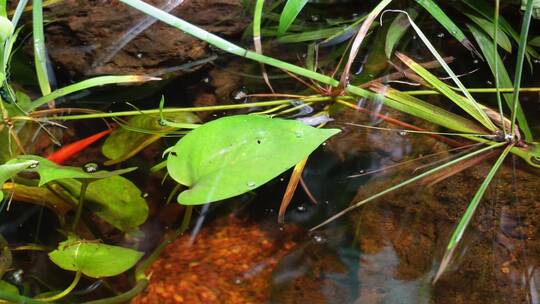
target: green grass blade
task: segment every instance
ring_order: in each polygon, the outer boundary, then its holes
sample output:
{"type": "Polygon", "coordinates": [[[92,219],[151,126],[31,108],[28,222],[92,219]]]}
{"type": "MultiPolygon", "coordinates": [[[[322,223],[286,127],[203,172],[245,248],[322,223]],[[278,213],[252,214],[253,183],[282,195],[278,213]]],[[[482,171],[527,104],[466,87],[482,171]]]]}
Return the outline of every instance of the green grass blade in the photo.
{"type": "Polygon", "coordinates": [[[404,54],[397,53],[397,57],[402,61],[410,68],[419,75],[426,81],[457,105],[482,124],[489,130],[493,131],[497,129],[486,115],[484,111],[482,111],[476,102],[465,98],[457,93],[450,87],[413,60],[404,54]]]}
{"type": "MultiPolygon", "coordinates": [[[[494,11],[492,6],[486,2],[482,0],[460,0],[472,9],[481,15],[485,18],[493,22],[494,11]]],[[[506,19],[499,15],[499,24],[502,30],[512,37],[515,41],[519,43],[520,37],[518,33],[517,33],[506,19]]],[[[529,47],[528,46],[527,51],[528,55],[530,55],[538,59],[540,56],[533,48],[529,47]]]]}
{"type": "Polygon", "coordinates": [[[32,13],[33,19],[33,35],[34,53],[34,57],[35,67],[39,85],[42,95],[47,95],[51,93],[51,89],[47,71],[47,58],[45,44],[45,40],[43,24],[43,13],[42,0],[34,0],[33,3],[32,13]]]}
{"type": "Polygon", "coordinates": [[[535,37],[530,40],[529,41],[529,45],[535,46],[536,47],[540,47],[540,36],[537,36],[535,37]]]}
{"type": "Polygon", "coordinates": [[[491,22],[483,18],[475,16],[474,15],[465,13],[465,15],[484,31],[486,33],[493,38],[497,37],[497,41],[498,45],[506,51],[510,53],[512,52],[512,47],[511,42],[506,33],[497,27],[497,31],[495,33],[493,29],[496,25],[496,22],[491,22]]]}
{"type": "Polygon", "coordinates": [[[382,196],[408,185],[437,172],[465,160],[481,154],[490,150],[500,147],[507,143],[497,143],[497,144],[483,148],[460,157],[446,163],[435,168],[429,170],[405,181],[388,188],[350,206],[339,212],[315,227],[311,228],[311,230],[317,229],[331,222],[344,215],[352,210],[357,208],[382,196]]]}
{"type": "MultiPolygon", "coordinates": [[[[500,118],[503,119],[504,117],[504,112],[502,106],[502,99],[501,101],[499,70],[500,65],[498,59],[499,58],[498,47],[497,48],[499,37],[499,24],[500,4],[500,0],[495,0],[495,6],[493,28],[492,36],[493,40],[493,49],[491,53],[493,56],[493,73],[495,78],[496,94],[497,102],[499,113],[500,118]]],[[[505,139],[507,135],[506,127],[503,122],[502,128],[505,139]]],[[[487,33],[491,32],[488,29],[487,33]]]]}
{"type": "Polygon", "coordinates": [[[11,20],[14,28],[16,28],[19,20],[25,9],[28,0],[20,0],[18,3],[11,20]]]}
{"type": "Polygon", "coordinates": [[[0,0],[0,16],[5,17],[7,17],[7,0],[0,0]]]}
{"type": "MultiPolygon", "coordinates": [[[[478,44],[491,70],[494,75],[498,73],[499,77],[495,81],[497,87],[497,83],[504,88],[509,88],[514,86],[501,58],[497,52],[497,58],[494,58],[495,54],[495,50],[492,43],[485,33],[472,26],[468,26],[478,44]],[[495,70],[497,66],[497,71],[495,70]]],[[[532,141],[533,139],[532,133],[520,104],[518,102],[517,109],[517,118],[521,132],[522,130],[526,141],[532,141]]],[[[513,93],[505,93],[503,96],[507,105],[511,110],[513,107],[513,93]]],[[[507,133],[511,132],[508,128],[507,133]]]]}
{"type": "MultiPolygon", "coordinates": [[[[329,28],[325,28],[312,31],[308,31],[294,34],[284,35],[278,38],[277,41],[281,43],[295,43],[302,42],[319,40],[328,38],[338,33],[343,31],[343,27],[333,27],[329,28]]],[[[355,29],[350,29],[353,30],[355,29]]]]}
{"type": "MultiPolygon", "coordinates": [[[[410,25],[406,16],[406,15],[399,14],[393,21],[388,29],[385,45],[385,53],[388,59],[390,58],[395,47],[400,40],[406,32],[410,25]]],[[[412,9],[408,10],[408,14],[413,20],[417,18],[418,12],[412,9]]]]}
{"type": "Polygon", "coordinates": [[[387,97],[382,101],[391,107],[420,118],[455,131],[476,134],[481,134],[485,132],[482,128],[478,126],[473,122],[463,117],[409,95],[394,89],[377,85],[371,88],[378,93],[387,97]]]}
{"type": "Polygon", "coordinates": [[[444,12],[433,0],[416,0],[416,2],[426,9],[448,32],[470,51],[476,51],[473,45],[467,38],[461,30],[444,12]]]}
{"type": "Polygon", "coordinates": [[[491,181],[511,149],[513,145],[508,145],[499,157],[478,189],[453,233],[447,246],[447,248],[437,273],[434,279],[434,283],[440,277],[447,267],[453,255],[455,249],[462,237],[478,205],[491,181]]]}
{"type": "Polygon", "coordinates": [[[532,13],[533,4],[534,0],[528,0],[525,12],[522,20],[522,24],[520,36],[518,52],[516,66],[514,76],[515,74],[514,85],[514,92],[512,105],[511,120],[511,130],[510,134],[514,134],[516,118],[517,116],[519,101],[519,89],[521,85],[521,80],[527,42],[532,13]]]}
{"type": "Polygon", "coordinates": [[[220,37],[170,14],[139,0],[120,0],[120,1],[137,9],[163,22],[172,26],[227,52],[232,54],[286,70],[293,73],[333,86],[337,86],[338,82],[333,78],[295,65],[244,49],[220,37]]]}
{"type": "Polygon", "coordinates": [[[461,82],[459,79],[446,63],[425,35],[412,19],[408,15],[407,13],[402,11],[397,11],[407,15],[412,27],[423,42],[454,82],[458,86],[461,91],[467,98],[469,105],[474,108],[476,112],[473,116],[482,117],[478,121],[484,125],[490,130],[495,130],[497,129],[491,120],[487,116],[479,107],[476,101],[461,82]]]}
{"type": "Polygon", "coordinates": [[[37,99],[32,102],[32,109],[35,109],[55,99],[75,92],[94,87],[110,84],[130,83],[137,82],[143,82],[153,80],[158,80],[158,78],[136,75],[130,75],[126,76],[101,76],[84,80],[79,82],[54,91],[49,94],[44,96],[37,99]]]}
{"type": "Polygon", "coordinates": [[[294,21],[302,9],[307,4],[308,0],[288,0],[285,5],[281,14],[278,27],[278,36],[282,35],[287,31],[289,27],[294,21]]]}

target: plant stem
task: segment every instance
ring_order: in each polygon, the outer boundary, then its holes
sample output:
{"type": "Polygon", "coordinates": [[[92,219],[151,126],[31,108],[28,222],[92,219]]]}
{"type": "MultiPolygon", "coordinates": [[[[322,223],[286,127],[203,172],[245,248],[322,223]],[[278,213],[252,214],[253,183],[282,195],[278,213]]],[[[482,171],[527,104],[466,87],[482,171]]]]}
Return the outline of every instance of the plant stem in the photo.
{"type": "Polygon", "coordinates": [[[141,280],[137,281],[136,285],[132,289],[119,295],[107,298],[96,300],[84,302],[81,304],[108,304],[123,303],[127,302],[141,292],[146,288],[149,282],[146,278],[141,280]]]}
{"type": "Polygon", "coordinates": [[[81,272],[77,271],[73,281],[72,282],[65,290],[53,296],[39,299],[40,300],[46,302],[50,302],[58,300],[64,297],[70,293],[77,285],[80,280],[81,276],[81,272]]]}
{"type": "Polygon", "coordinates": [[[11,293],[1,290],[0,291],[0,300],[8,301],[8,303],[14,303],[35,304],[42,304],[46,303],[50,304],[52,302],[46,302],[39,300],[31,298],[16,294],[11,293]]]}
{"type": "MultiPolygon", "coordinates": [[[[403,92],[410,95],[429,95],[440,94],[440,92],[433,90],[412,90],[408,91],[401,91],[403,92]]],[[[467,89],[470,93],[496,93],[498,89],[494,88],[471,88],[467,89]]],[[[519,92],[540,92],[540,88],[536,87],[534,88],[521,88],[520,87],[519,92]]],[[[514,88],[500,88],[499,91],[501,93],[510,93],[514,92],[514,88]]],[[[454,90],[457,88],[452,87],[451,86],[454,90]]]]}
{"type": "MultiPolygon", "coordinates": [[[[295,100],[289,99],[284,100],[280,100],[248,103],[242,104],[225,105],[202,107],[170,108],[162,109],[162,113],[196,112],[203,111],[211,111],[228,110],[271,106],[287,104],[295,100]]],[[[104,113],[97,113],[76,115],[58,116],[52,116],[46,118],[49,120],[61,120],[63,121],[102,118],[119,117],[130,116],[159,114],[161,109],[151,109],[149,110],[139,110],[104,113]]],[[[330,97],[320,96],[311,96],[301,100],[305,102],[327,101],[332,99],[330,97]]],[[[17,116],[10,119],[15,120],[34,120],[33,118],[25,116],[17,116]]]]}
{"type": "Polygon", "coordinates": [[[84,200],[87,188],[89,183],[88,182],[83,180],[82,182],[81,180],[81,186],[78,204],[76,213],[72,226],[72,231],[75,231],[77,227],[80,220],[83,208],[84,200]]]}

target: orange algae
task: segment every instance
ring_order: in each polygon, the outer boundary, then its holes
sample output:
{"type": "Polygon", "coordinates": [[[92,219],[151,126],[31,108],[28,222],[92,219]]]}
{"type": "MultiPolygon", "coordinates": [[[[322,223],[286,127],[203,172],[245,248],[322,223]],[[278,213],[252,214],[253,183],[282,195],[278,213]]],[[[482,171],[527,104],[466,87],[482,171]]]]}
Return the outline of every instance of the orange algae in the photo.
{"type": "Polygon", "coordinates": [[[270,281],[272,270],[284,255],[295,246],[295,242],[291,240],[291,233],[279,233],[263,230],[259,225],[232,217],[219,220],[201,230],[192,245],[190,242],[190,235],[186,235],[177,240],[166,248],[159,259],[153,264],[148,272],[151,276],[148,289],[131,302],[136,304],[153,303],[228,303],[234,304],[261,303],[267,301],[270,295],[270,281]]]}

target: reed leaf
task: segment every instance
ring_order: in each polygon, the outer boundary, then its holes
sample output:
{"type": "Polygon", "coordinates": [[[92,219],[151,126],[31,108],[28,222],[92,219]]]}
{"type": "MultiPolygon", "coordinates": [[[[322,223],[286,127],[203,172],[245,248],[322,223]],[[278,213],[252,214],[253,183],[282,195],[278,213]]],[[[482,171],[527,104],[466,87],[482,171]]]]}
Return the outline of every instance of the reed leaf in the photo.
{"type": "Polygon", "coordinates": [[[522,21],[521,31],[520,35],[518,52],[516,66],[515,68],[514,91],[512,106],[511,119],[511,134],[513,134],[515,129],[515,124],[518,111],[519,101],[519,89],[521,85],[521,80],[525,55],[527,44],[528,34],[531,20],[533,5],[534,0],[528,0],[525,12],[522,21]]]}
{"type": "MultiPolygon", "coordinates": [[[[475,16],[474,15],[465,13],[465,15],[486,33],[493,38],[495,37],[493,29],[496,22],[491,22],[483,18],[475,16]]],[[[506,51],[510,53],[512,52],[512,47],[511,42],[505,32],[498,28],[497,33],[497,41],[498,45],[506,51]]]]}
{"type": "Polygon", "coordinates": [[[434,279],[435,283],[446,269],[451,259],[456,248],[471,220],[473,215],[481,200],[488,186],[511,149],[513,145],[508,145],[503,151],[483,181],[470,203],[452,235],[447,246],[446,251],[434,279]]]}
{"type": "Polygon", "coordinates": [[[477,53],[477,52],[473,45],[461,30],[444,12],[433,0],[416,0],[416,2],[426,9],[433,17],[435,19],[456,39],[464,46],[469,50],[477,53]]]}
{"type": "Polygon", "coordinates": [[[34,56],[35,67],[39,85],[42,95],[47,95],[51,93],[51,89],[47,69],[47,57],[45,43],[45,39],[43,25],[43,13],[42,0],[34,0],[32,9],[33,23],[33,34],[34,56]]]}
{"type": "Polygon", "coordinates": [[[473,100],[464,98],[464,97],[458,94],[446,84],[440,80],[426,69],[404,54],[397,53],[397,57],[437,90],[439,91],[457,105],[482,124],[489,130],[494,131],[497,129],[487,116],[473,100]]]}
{"type": "MultiPolygon", "coordinates": [[[[385,53],[388,59],[390,58],[395,47],[400,40],[406,32],[410,25],[406,15],[400,15],[395,16],[397,17],[391,23],[387,33],[385,45],[385,53]]],[[[418,13],[416,10],[412,9],[407,11],[409,15],[413,20],[417,18],[418,13]]]]}
{"type": "MultiPolygon", "coordinates": [[[[494,58],[495,52],[493,45],[487,35],[473,26],[468,25],[469,28],[479,46],[481,51],[489,66],[493,74],[498,74],[498,81],[502,87],[509,88],[514,86],[501,58],[497,53],[497,58],[494,58]],[[497,64],[497,73],[495,70],[497,64]]],[[[517,109],[517,118],[520,128],[523,132],[526,141],[532,141],[533,139],[532,133],[520,104],[518,102],[517,109]]],[[[512,109],[513,99],[513,93],[505,93],[503,96],[509,108],[512,109]]]]}
{"type": "Polygon", "coordinates": [[[418,181],[435,173],[456,164],[460,162],[481,154],[502,146],[507,143],[498,143],[493,145],[485,147],[460,157],[450,161],[443,164],[411,178],[395,185],[375,194],[344,209],[318,225],[310,229],[315,230],[323,226],[324,226],[351,211],[365,204],[383,196],[389,193],[404,187],[418,181]]]}
{"type": "Polygon", "coordinates": [[[156,80],[160,79],[146,76],[132,75],[126,76],[101,76],[92,78],[85,80],[79,82],[54,91],[49,94],[44,96],[37,99],[32,102],[32,109],[35,109],[57,98],[79,91],[93,87],[102,86],[102,85],[111,84],[129,83],[150,81],[152,80],[156,80]]]}
{"type": "Polygon", "coordinates": [[[282,35],[287,31],[289,27],[294,21],[302,9],[307,4],[308,0],[287,0],[280,17],[278,28],[278,36],[282,35]]]}

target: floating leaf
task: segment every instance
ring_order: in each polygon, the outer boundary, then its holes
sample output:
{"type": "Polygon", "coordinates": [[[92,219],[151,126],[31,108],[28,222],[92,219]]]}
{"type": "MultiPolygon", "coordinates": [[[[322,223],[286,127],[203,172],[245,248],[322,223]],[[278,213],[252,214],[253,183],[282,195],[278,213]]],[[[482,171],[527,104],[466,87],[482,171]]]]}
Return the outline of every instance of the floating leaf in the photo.
{"type": "Polygon", "coordinates": [[[49,182],[61,179],[73,178],[76,179],[101,179],[130,172],[136,170],[136,168],[129,168],[112,171],[100,171],[90,172],[90,170],[85,171],[81,168],[76,167],[64,166],[59,165],[53,162],[41,157],[33,155],[23,155],[16,158],[19,160],[26,161],[31,160],[39,163],[34,169],[40,176],[39,187],[49,182]]]}
{"type": "MultiPolygon", "coordinates": [[[[164,126],[159,123],[159,116],[153,115],[139,115],[131,118],[127,124],[116,130],[108,137],[102,147],[102,153],[111,160],[105,162],[105,165],[112,165],[123,161],[132,157],[149,145],[172,131],[178,129],[168,126],[164,126]]],[[[166,119],[182,123],[195,123],[199,121],[198,117],[190,112],[181,112],[179,113],[168,113],[164,114],[166,119]]]]}
{"type": "Polygon", "coordinates": [[[292,167],[306,157],[327,139],[340,131],[336,129],[317,129],[293,120],[273,119],[265,116],[249,115],[239,115],[221,118],[205,124],[184,136],[171,150],[167,159],[167,168],[170,176],[178,182],[191,188],[179,194],[178,201],[183,204],[191,205],[208,203],[232,197],[257,188],[292,167]]]}
{"type": "Polygon", "coordinates": [[[278,36],[279,36],[285,33],[296,18],[305,5],[307,4],[308,0],[288,0],[284,7],[280,17],[278,28],[278,36]]]}
{"type": "MultiPolygon", "coordinates": [[[[89,184],[85,194],[85,205],[101,218],[115,227],[123,231],[130,231],[145,222],[148,216],[148,207],[146,201],[142,196],[141,191],[129,180],[120,176],[113,176],[95,181],[89,184]]],[[[69,191],[73,196],[78,197],[80,196],[81,183],[73,179],[65,179],[57,181],[60,185],[69,191]]]]}
{"type": "MultiPolygon", "coordinates": [[[[20,172],[26,169],[34,167],[39,163],[34,160],[30,160],[20,161],[12,160],[0,166],[0,186],[2,186],[6,181],[14,176],[20,172]]],[[[0,201],[2,201],[4,197],[3,191],[0,191],[0,201]]]]}
{"type": "Polygon", "coordinates": [[[114,276],[123,273],[135,265],[144,253],[122,247],[108,245],[91,241],[70,238],[60,244],[57,249],[49,253],[49,258],[62,269],[72,271],[79,271],[86,276],[94,278],[98,278],[114,276]]]}

